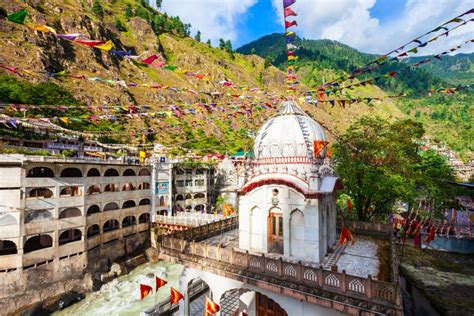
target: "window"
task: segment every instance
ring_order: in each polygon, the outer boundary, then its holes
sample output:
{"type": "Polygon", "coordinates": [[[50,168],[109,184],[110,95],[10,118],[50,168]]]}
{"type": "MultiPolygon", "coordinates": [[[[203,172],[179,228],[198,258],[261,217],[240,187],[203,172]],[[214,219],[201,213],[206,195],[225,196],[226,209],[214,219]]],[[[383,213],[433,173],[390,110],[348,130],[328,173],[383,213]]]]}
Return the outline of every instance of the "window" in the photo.
{"type": "Polygon", "coordinates": [[[192,169],[186,169],[185,172],[187,175],[191,175],[192,173],[192,169]]]}
{"type": "MultiPolygon", "coordinates": [[[[77,186],[68,186],[63,188],[62,188],[60,192],[60,196],[79,196],[79,187],[77,186]]],[[[99,191],[100,193],[100,188],[99,191]]]]}
{"type": "Polygon", "coordinates": [[[203,169],[196,169],[196,175],[201,175],[205,174],[205,170],[203,169]]]}
{"type": "Polygon", "coordinates": [[[179,187],[184,187],[184,181],[182,180],[177,180],[176,182],[176,186],[179,187]]]}
{"type": "Polygon", "coordinates": [[[76,229],[70,229],[61,233],[59,237],[59,246],[69,243],[81,240],[82,236],[82,234],[80,230],[76,229]]]}
{"type": "Polygon", "coordinates": [[[145,198],[145,199],[140,200],[139,205],[150,205],[151,203],[150,199],[145,198]]]}
{"type": "Polygon", "coordinates": [[[105,177],[108,177],[119,176],[119,174],[117,170],[112,168],[108,168],[104,174],[105,177]]]}
{"type": "Polygon", "coordinates": [[[122,208],[122,209],[135,207],[136,205],[136,204],[133,200],[129,200],[125,202],[124,201],[122,208]]]}
{"type": "Polygon", "coordinates": [[[100,177],[100,173],[97,168],[92,168],[88,171],[87,176],[88,177],[100,177]]]}
{"type": "Polygon", "coordinates": [[[194,195],[194,198],[197,199],[201,198],[205,198],[205,194],[203,193],[198,193],[194,195]]]}
{"type": "Polygon", "coordinates": [[[107,203],[104,207],[103,209],[104,213],[106,211],[110,211],[119,209],[119,208],[118,204],[114,202],[109,202],[111,203],[107,203]]]}
{"type": "Polygon", "coordinates": [[[98,235],[100,234],[100,229],[99,225],[95,224],[91,226],[88,229],[87,233],[87,237],[88,239],[98,235]]]}
{"type": "Polygon", "coordinates": [[[116,184],[107,184],[104,189],[104,192],[118,192],[119,190],[118,185],[116,184]]]}
{"type": "Polygon", "coordinates": [[[150,176],[150,172],[149,170],[144,168],[145,169],[141,169],[139,172],[139,176],[150,176]]]}
{"type": "Polygon", "coordinates": [[[38,197],[47,198],[51,198],[53,197],[53,193],[50,189],[46,188],[33,188],[35,189],[30,189],[27,194],[27,198],[40,198],[38,197]]]}
{"type": "Polygon", "coordinates": [[[198,179],[196,180],[195,181],[195,186],[204,186],[204,179],[198,179]]]}
{"type": "Polygon", "coordinates": [[[165,197],[163,196],[162,195],[159,199],[159,206],[166,206],[165,201],[165,197]]]}
{"type": "Polygon", "coordinates": [[[117,230],[119,227],[119,222],[116,220],[108,220],[110,221],[106,221],[103,226],[103,231],[104,233],[110,231],[117,230]]]}
{"type": "Polygon", "coordinates": [[[33,177],[33,178],[44,177],[54,177],[54,173],[50,168],[44,167],[35,167],[31,169],[28,172],[26,177],[28,178],[33,177]]]}
{"type": "Polygon", "coordinates": [[[63,177],[82,177],[82,172],[80,169],[76,168],[66,168],[61,172],[60,176],[63,177]]]}
{"type": "Polygon", "coordinates": [[[124,184],[122,188],[122,191],[130,191],[135,190],[135,188],[133,184],[131,183],[126,183],[128,184],[124,184]]]}
{"type": "Polygon", "coordinates": [[[150,220],[150,214],[148,213],[144,213],[140,215],[139,219],[139,223],[148,223],[150,220]]]}
{"type": "Polygon", "coordinates": [[[136,220],[134,216],[128,216],[124,218],[122,222],[122,228],[132,226],[132,225],[136,225],[136,220]]]}
{"type": "Polygon", "coordinates": [[[93,205],[89,207],[87,211],[87,216],[97,213],[100,213],[100,209],[98,205],[93,205]]]}
{"type": "Polygon", "coordinates": [[[184,174],[184,170],[182,169],[176,169],[176,175],[183,175],[184,174]]]}
{"type": "Polygon", "coordinates": [[[11,241],[7,240],[0,240],[0,256],[6,255],[17,254],[17,247],[15,243],[11,241]]]}
{"type": "Polygon", "coordinates": [[[192,187],[192,180],[186,180],[185,182],[185,186],[188,187],[192,187]]]}
{"type": "Polygon", "coordinates": [[[123,176],[136,176],[136,174],[134,170],[129,168],[130,169],[126,169],[123,174],[123,176]]]}
{"type": "Polygon", "coordinates": [[[61,211],[60,216],[59,214],[59,219],[74,217],[78,217],[82,215],[82,214],[79,208],[73,207],[71,208],[67,208],[61,211]]]}
{"type": "Polygon", "coordinates": [[[93,185],[88,188],[87,193],[89,195],[93,195],[98,194],[100,193],[100,189],[97,185],[93,185]]]}
{"type": "Polygon", "coordinates": [[[50,247],[52,247],[52,240],[51,236],[47,235],[38,235],[33,237],[32,237],[27,240],[24,245],[24,253],[27,253],[50,247]]]}

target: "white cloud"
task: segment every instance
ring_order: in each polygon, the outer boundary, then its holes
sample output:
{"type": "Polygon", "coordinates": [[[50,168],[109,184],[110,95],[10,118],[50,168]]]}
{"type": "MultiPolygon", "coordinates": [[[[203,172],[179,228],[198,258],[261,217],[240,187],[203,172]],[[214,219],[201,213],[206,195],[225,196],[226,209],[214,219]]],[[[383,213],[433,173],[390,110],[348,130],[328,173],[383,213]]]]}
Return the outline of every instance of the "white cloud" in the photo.
{"type": "Polygon", "coordinates": [[[161,9],[169,15],[180,17],[182,21],[192,24],[192,35],[200,30],[202,34],[202,40],[204,41],[210,38],[215,46],[219,38],[228,39],[235,41],[238,34],[236,29],[239,19],[259,0],[164,0],[161,9]]]}
{"type": "MultiPolygon", "coordinates": [[[[377,0],[299,0],[291,7],[299,14],[296,18],[299,26],[294,30],[298,35],[306,38],[315,39],[323,38],[336,40],[365,52],[376,53],[385,53],[402,45],[435,27],[472,8],[472,0],[408,0],[404,3],[404,7],[400,15],[382,23],[370,15],[370,10],[375,4],[377,0]]],[[[447,38],[443,38],[424,48],[419,50],[419,54],[431,54],[441,52],[447,48],[456,46],[466,40],[473,38],[473,33],[474,22],[470,22],[465,26],[451,32],[447,38]]],[[[272,0],[274,8],[283,22],[281,0],[272,0]]],[[[462,51],[474,51],[474,44],[471,45],[462,51]]]]}

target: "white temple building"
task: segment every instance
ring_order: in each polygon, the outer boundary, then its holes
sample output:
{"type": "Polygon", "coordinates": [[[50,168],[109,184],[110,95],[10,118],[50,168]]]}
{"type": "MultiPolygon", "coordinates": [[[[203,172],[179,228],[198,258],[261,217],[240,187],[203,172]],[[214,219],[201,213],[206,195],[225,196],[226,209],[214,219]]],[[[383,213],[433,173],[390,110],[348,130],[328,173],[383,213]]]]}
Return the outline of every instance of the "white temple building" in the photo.
{"type": "Polygon", "coordinates": [[[329,165],[329,160],[326,156],[326,148],[321,151],[315,150],[316,142],[326,142],[326,137],[321,126],[306,114],[292,101],[285,101],[278,113],[267,121],[260,129],[256,137],[254,147],[255,158],[246,162],[243,167],[245,171],[239,175],[239,195],[238,199],[239,219],[239,248],[260,253],[279,253],[285,256],[309,262],[320,263],[330,248],[336,244],[336,190],[342,186],[329,165]]]}

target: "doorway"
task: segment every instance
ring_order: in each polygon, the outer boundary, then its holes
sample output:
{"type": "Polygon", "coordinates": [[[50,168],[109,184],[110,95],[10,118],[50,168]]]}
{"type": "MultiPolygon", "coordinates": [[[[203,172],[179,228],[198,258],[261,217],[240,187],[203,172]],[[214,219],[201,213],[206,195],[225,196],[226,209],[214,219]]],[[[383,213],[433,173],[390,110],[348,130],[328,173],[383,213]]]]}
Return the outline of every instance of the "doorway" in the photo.
{"type": "Polygon", "coordinates": [[[274,253],[283,254],[283,213],[281,209],[277,208],[271,208],[268,219],[268,251],[274,253]]]}

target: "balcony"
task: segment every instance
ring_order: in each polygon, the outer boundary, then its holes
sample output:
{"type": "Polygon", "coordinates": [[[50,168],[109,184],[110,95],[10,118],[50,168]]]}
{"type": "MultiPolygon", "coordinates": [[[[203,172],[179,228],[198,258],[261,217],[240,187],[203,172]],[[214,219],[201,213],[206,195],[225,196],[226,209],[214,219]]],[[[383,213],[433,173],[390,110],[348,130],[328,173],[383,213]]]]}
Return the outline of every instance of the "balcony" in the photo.
{"type": "Polygon", "coordinates": [[[85,224],[85,219],[82,215],[77,217],[73,217],[61,219],[54,220],[40,221],[42,222],[29,223],[24,225],[25,231],[25,235],[32,235],[45,233],[67,229],[84,226],[85,224]]]}
{"type": "Polygon", "coordinates": [[[57,249],[52,247],[42,249],[28,253],[23,255],[23,266],[29,266],[38,263],[54,259],[54,256],[57,249]]]}
{"type": "Polygon", "coordinates": [[[20,225],[16,224],[12,224],[14,225],[6,225],[0,226],[0,239],[3,239],[20,237],[20,225]]]}
{"type": "Polygon", "coordinates": [[[58,256],[61,257],[69,256],[69,255],[78,253],[84,251],[85,243],[82,239],[78,241],[72,242],[62,245],[58,247],[58,256]]]}
{"type": "Polygon", "coordinates": [[[91,238],[86,240],[86,249],[89,250],[100,245],[101,243],[101,235],[97,235],[91,238]]]}
{"type": "Polygon", "coordinates": [[[0,270],[4,270],[11,269],[20,268],[22,265],[22,255],[14,254],[10,255],[8,255],[0,256],[0,270]]]}

